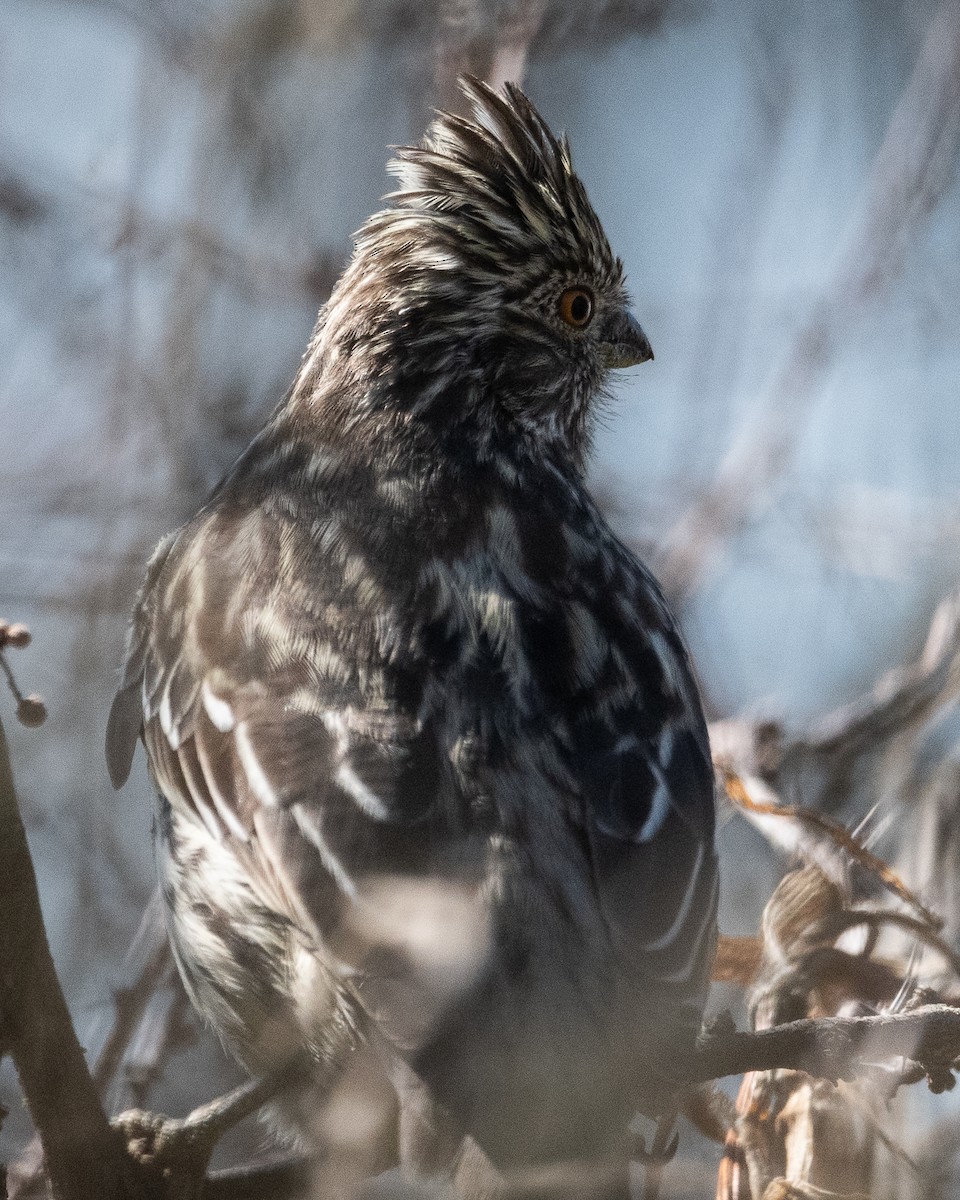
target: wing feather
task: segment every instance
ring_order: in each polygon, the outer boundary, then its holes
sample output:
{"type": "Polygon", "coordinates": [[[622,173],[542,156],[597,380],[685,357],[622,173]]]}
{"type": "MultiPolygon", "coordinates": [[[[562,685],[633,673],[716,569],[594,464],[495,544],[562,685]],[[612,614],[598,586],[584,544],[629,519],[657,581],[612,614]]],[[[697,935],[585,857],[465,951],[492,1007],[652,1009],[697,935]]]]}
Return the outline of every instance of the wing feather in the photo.
{"type": "Polygon", "coordinates": [[[107,752],[112,781],[119,787],[128,775],[138,735],[142,735],[157,785],[179,815],[198,822],[219,841],[233,841],[272,896],[287,892],[287,909],[308,910],[315,926],[329,925],[331,891],[350,897],[364,873],[401,869],[415,858],[422,834],[408,828],[422,823],[434,809],[439,784],[432,733],[406,712],[419,704],[413,695],[404,711],[380,698],[367,703],[355,678],[327,670],[329,662],[350,659],[336,637],[355,637],[339,594],[336,629],[322,623],[324,579],[312,591],[267,586],[266,594],[250,588],[249,549],[255,543],[260,560],[294,535],[266,537],[264,512],[237,517],[228,513],[201,514],[153,564],[136,609],[123,684],[114,702],[107,731],[107,752]],[[192,590],[205,601],[191,608],[192,590]],[[210,613],[213,597],[224,600],[210,613]]]}

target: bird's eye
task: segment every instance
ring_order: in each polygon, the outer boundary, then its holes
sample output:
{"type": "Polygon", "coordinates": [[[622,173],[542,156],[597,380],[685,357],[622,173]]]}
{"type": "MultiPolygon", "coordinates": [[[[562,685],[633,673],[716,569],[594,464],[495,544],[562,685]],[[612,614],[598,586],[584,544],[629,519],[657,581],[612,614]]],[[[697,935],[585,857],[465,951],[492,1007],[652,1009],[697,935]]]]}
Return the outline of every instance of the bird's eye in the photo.
{"type": "Polygon", "coordinates": [[[562,320],[568,325],[577,329],[585,328],[592,318],[594,310],[594,300],[590,291],[581,287],[567,288],[562,294],[559,303],[559,312],[562,320]]]}

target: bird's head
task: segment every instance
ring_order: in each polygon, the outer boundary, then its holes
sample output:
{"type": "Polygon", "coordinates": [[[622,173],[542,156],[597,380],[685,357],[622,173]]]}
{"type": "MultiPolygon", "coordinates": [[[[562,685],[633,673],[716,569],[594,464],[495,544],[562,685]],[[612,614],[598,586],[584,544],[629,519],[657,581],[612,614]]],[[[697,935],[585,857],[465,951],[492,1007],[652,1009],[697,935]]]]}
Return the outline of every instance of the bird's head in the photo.
{"type": "Polygon", "coordinates": [[[355,255],[323,315],[315,346],[324,370],[341,377],[360,371],[365,405],[400,407],[409,415],[460,435],[470,426],[487,445],[518,437],[534,446],[556,445],[581,463],[588,446],[593,410],[611,369],[640,363],[654,357],[649,342],[629,309],[621,261],[613,255],[601,224],[573,167],[567,141],[553,135],[526,95],[508,83],[502,95],[470,77],[461,83],[473,110],[473,119],[440,112],[420,146],[400,149],[390,168],[400,181],[388,208],[369,219],[358,234],[355,255]]]}

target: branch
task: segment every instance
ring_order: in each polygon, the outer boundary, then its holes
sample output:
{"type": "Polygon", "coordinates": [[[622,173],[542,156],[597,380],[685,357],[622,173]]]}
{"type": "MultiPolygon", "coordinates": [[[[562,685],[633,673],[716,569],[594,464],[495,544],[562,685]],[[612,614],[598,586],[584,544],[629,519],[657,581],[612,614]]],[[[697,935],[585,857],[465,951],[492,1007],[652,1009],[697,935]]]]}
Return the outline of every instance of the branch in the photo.
{"type": "Polygon", "coordinates": [[[727,1030],[709,1033],[683,1067],[683,1081],[694,1084],[751,1071],[794,1070],[835,1081],[855,1078],[865,1062],[901,1056],[921,1064],[933,1091],[948,1090],[953,1084],[951,1071],[960,1054],[960,1010],[944,1005],[932,1005],[909,1012],[892,1015],[802,1020],[754,1032],[727,1030]]]}
{"type": "Polygon", "coordinates": [[[523,0],[505,15],[496,18],[493,13],[467,20],[455,4],[444,4],[440,14],[438,34],[434,46],[435,69],[430,98],[435,107],[456,111],[462,110],[464,99],[458,87],[458,78],[465,73],[477,75],[498,89],[508,80],[522,85],[531,46],[541,29],[547,10],[546,0],[523,0]]]}
{"type": "Polygon", "coordinates": [[[523,83],[531,45],[539,32],[545,16],[546,0],[532,0],[528,4],[521,6],[512,19],[506,18],[500,26],[498,40],[491,57],[487,80],[492,86],[500,90],[506,82],[523,83]]]}
{"type": "Polygon", "coordinates": [[[54,1195],[65,1200],[119,1200],[123,1195],[121,1149],[109,1126],[76,1036],[54,966],[45,933],[34,871],[17,802],[5,734],[0,723],[0,914],[0,1047],[13,1057],[30,1114],[43,1142],[47,1168],[54,1195]]]}
{"type": "Polygon", "coordinates": [[[896,668],[881,677],[870,693],[854,703],[836,710],[816,725],[790,748],[790,755],[814,754],[825,758],[850,759],[866,749],[874,751],[891,739],[921,725],[938,709],[955,697],[960,689],[960,592],[954,592],[941,601],[934,613],[922,653],[916,662],[896,668]]]}
{"type": "MultiPolygon", "coordinates": [[[[194,1199],[204,1193],[206,1170],[217,1141],[228,1131],[301,1077],[303,1066],[297,1065],[272,1076],[248,1081],[225,1095],[195,1109],[183,1120],[135,1109],[122,1114],[113,1120],[113,1128],[121,1134],[128,1154],[140,1169],[140,1179],[150,1196],[170,1200],[194,1199]]],[[[293,1178],[286,1166],[280,1174],[290,1183],[293,1178]]],[[[254,1176],[243,1176],[243,1186],[254,1176]]]]}
{"type": "MultiPolygon", "coordinates": [[[[781,795],[803,794],[806,823],[825,820],[820,814],[840,808],[854,785],[861,758],[871,756],[875,759],[897,743],[916,733],[956,699],[960,690],[960,591],[954,591],[939,603],[931,620],[924,648],[917,659],[882,674],[871,690],[852,703],[837,708],[796,737],[788,739],[777,721],[736,718],[717,721],[710,724],[710,740],[716,767],[722,775],[732,770],[742,781],[750,781],[749,793],[757,800],[768,799],[782,816],[789,811],[778,801],[781,795]]],[[[796,833],[790,847],[783,841],[791,832],[781,820],[773,827],[759,815],[767,806],[761,803],[745,808],[746,815],[775,843],[796,852],[796,833]]],[[[909,789],[904,790],[904,801],[911,802],[909,789]]]]}
{"type": "MultiPolygon", "coordinates": [[[[160,891],[155,889],[123,964],[120,984],[114,989],[114,1003],[105,1034],[101,1018],[83,1033],[86,1046],[100,1046],[92,1065],[93,1080],[108,1112],[144,1105],[150,1085],[160,1074],[174,1042],[181,1013],[182,992],[177,984],[173,1003],[168,1005],[159,1019],[151,1017],[160,990],[171,977],[174,969],[164,926],[160,891]],[[138,1049],[135,1061],[131,1061],[131,1046],[138,1049]]],[[[41,1192],[44,1176],[43,1148],[38,1135],[34,1137],[10,1168],[10,1200],[25,1200],[41,1192]]]]}

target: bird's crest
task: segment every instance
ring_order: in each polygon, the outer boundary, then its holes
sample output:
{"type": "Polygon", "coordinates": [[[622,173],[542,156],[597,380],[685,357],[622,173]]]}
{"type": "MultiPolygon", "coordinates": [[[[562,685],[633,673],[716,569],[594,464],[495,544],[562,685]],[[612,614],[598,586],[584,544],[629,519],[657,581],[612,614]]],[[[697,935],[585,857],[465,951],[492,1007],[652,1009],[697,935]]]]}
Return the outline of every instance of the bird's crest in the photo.
{"type": "Polygon", "coordinates": [[[400,187],[387,198],[393,205],[369,222],[363,233],[377,237],[417,225],[417,237],[431,242],[436,265],[444,265],[443,255],[448,253],[451,266],[473,252],[511,272],[528,259],[544,252],[611,271],[618,270],[602,226],[573,167],[566,137],[555,137],[528,97],[515,85],[507,83],[501,95],[477,78],[465,77],[459,83],[473,110],[473,119],[439,111],[419,146],[400,148],[388,168],[398,178],[400,187]]]}

